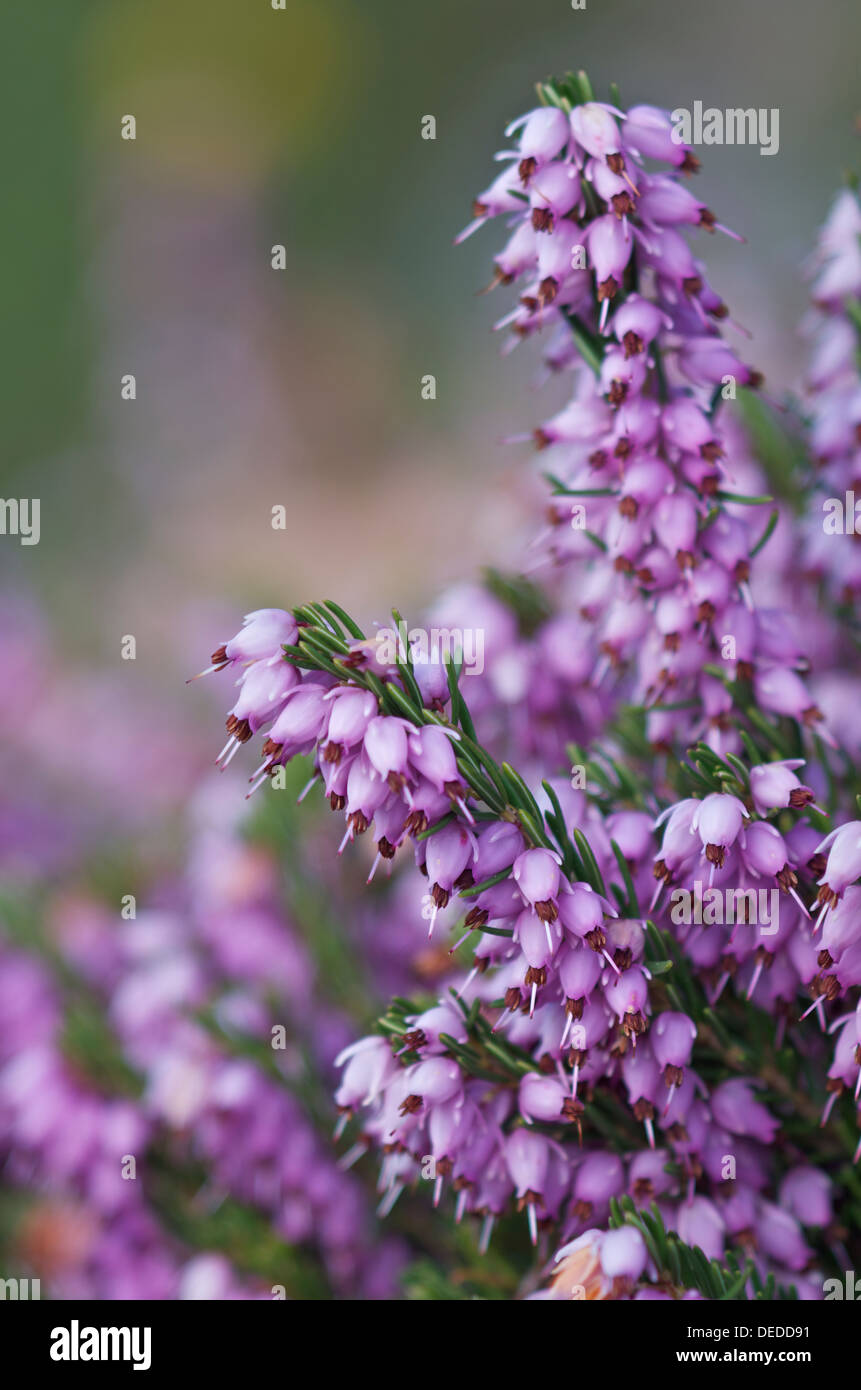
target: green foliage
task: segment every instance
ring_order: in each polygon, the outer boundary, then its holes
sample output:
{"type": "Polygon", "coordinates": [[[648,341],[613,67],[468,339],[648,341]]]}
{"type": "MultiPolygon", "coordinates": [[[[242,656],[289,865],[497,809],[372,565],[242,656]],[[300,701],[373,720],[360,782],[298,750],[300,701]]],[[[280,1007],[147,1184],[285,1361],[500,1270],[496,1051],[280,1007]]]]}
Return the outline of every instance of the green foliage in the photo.
{"type": "Polygon", "coordinates": [[[285,1242],[274,1233],[269,1217],[220,1192],[206,1191],[207,1174],[202,1167],[188,1164],[166,1147],[149,1154],[145,1178],[148,1196],[156,1213],[175,1237],[191,1248],[223,1253],[239,1271],[259,1279],[265,1287],[283,1286],[288,1299],[319,1300],[333,1297],[320,1263],[309,1250],[285,1242]]]}
{"type": "Polygon", "coordinates": [[[530,638],[551,615],[553,606],[544,591],[523,575],[505,573],[493,567],[487,567],[481,572],[485,587],[511,610],[517,620],[519,633],[522,638],[530,638]]]}

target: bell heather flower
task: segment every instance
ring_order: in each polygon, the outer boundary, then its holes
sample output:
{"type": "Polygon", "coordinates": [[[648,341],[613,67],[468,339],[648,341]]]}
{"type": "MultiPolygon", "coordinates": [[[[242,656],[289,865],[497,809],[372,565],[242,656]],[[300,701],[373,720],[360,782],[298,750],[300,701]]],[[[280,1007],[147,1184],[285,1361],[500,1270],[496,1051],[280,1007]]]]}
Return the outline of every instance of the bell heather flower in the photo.
{"type": "Polygon", "coordinates": [[[699,1247],[708,1259],[721,1259],[724,1253],[725,1241],[725,1226],[717,1206],[707,1198],[702,1196],[695,1196],[688,1202],[684,1202],[678,1207],[676,1217],[676,1228],[681,1239],[690,1245],[699,1247]]]}
{"type": "Polygon", "coordinates": [[[664,1079],[670,1093],[666,1109],[671,1105],[673,1090],[682,1083],[684,1067],[688,1065],[696,1033],[696,1027],[692,1020],[682,1013],[667,1011],[659,1015],[651,1032],[651,1045],[656,1059],[663,1068],[664,1079]]]}
{"type": "Polygon", "coordinates": [[[240,682],[240,693],[227,718],[226,725],[230,738],[215,763],[224,769],[240,747],[265,725],[273,720],[284,707],[289,693],[298,683],[298,677],[294,668],[283,662],[273,666],[269,662],[258,660],[246,670],[240,682]]]}
{"type": "Polygon", "coordinates": [[[274,661],[279,657],[281,646],[295,642],[298,629],[297,624],[292,615],[280,609],[270,608],[255,611],[246,615],[243,621],[243,626],[235,636],[216,648],[212,655],[210,667],[199,674],[204,675],[236,664],[246,666],[257,661],[274,661]]]}
{"type": "MultiPolygon", "coordinates": [[[[598,595],[580,610],[588,625],[581,650],[591,657],[566,675],[585,712],[599,687],[606,693],[599,724],[627,692],[651,710],[649,728],[656,746],[700,734],[696,713],[665,718],[662,707],[706,709],[706,739],[719,751],[739,752],[731,695],[716,709],[714,679],[703,668],[722,660],[729,676],[755,679],[759,705],[824,733],[819,708],[795,669],[796,654],[771,642],[756,608],[751,579],[756,537],[749,507],[735,506],[720,493],[733,474],[739,434],[731,419],[718,422],[713,390],[729,380],[755,388],[760,378],[721,337],[726,312],[680,229],[691,227],[712,231],[721,225],[681,179],[697,163],[674,140],[670,117],[654,108],[639,107],[626,114],[610,104],[592,101],[572,104],[570,140],[549,157],[544,150],[528,203],[510,211],[518,253],[503,279],[527,281],[517,309],[498,326],[511,325],[521,339],[538,328],[568,330],[565,316],[573,314],[594,355],[594,377],[583,364],[575,366],[573,398],[568,406],[532,431],[537,447],[554,451],[551,529],[541,538],[552,566],[574,565],[583,576],[606,567],[598,595]],[[658,149],[671,170],[648,173],[641,165],[642,150],[652,159],[658,149]],[[726,633],[743,651],[726,653],[726,633]]],[[[540,112],[533,113],[537,129],[546,125],[561,136],[562,122],[540,112]]],[[[553,347],[548,359],[568,367],[573,361],[553,347]]]]}
{"type": "Polygon", "coordinates": [[[742,802],[736,796],[714,793],[706,797],[695,811],[690,829],[699,835],[704,855],[710,866],[709,887],[713,881],[716,870],[724,867],[727,849],[734,845],[737,839],[744,843],[743,821],[749,815],[742,802]]]}
{"type": "Polygon", "coordinates": [[[781,1207],[788,1210],[803,1226],[824,1228],[831,1222],[833,1214],[832,1201],[832,1184],[828,1176],[819,1169],[801,1166],[788,1171],[780,1186],[779,1195],[781,1207]]]}
{"type": "Polygon", "coordinates": [[[558,915],[558,908],[555,900],[559,893],[560,876],[558,857],[541,848],[524,851],[512,864],[512,875],[526,903],[533,907],[540,918],[549,922],[555,921],[558,915]]]}
{"type": "Polygon", "coordinates": [[[771,1143],[778,1125],[777,1121],[771,1116],[763,1104],[754,1099],[751,1082],[742,1079],[734,1079],[722,1083],[713,1094],[711,1103],[716,1119],[734,1134],[752,1134],[765,1143],[771,1143]]]}
{"type": "Polygon", "coordinates": [[[814,794],[810,788],[802,785],[793,770],[804,765],[804,759],[793,759],[753,766],[750,770],[751,795],[758,815],[765,815],[771,810],[790,806],[797,810],[814,802],[814,794]]]}
{"type": "Polygon", "coordinates": [[[828,848],[828,855],[824,871],[819,881],[820,885],[818,900],[823,905],[816,927],[821,925],[829,909],[839,901],[845,889],[861,875],[861,821],[853,821],[839,827],[826,836],[817,847],[817,854],[828,848]]]}

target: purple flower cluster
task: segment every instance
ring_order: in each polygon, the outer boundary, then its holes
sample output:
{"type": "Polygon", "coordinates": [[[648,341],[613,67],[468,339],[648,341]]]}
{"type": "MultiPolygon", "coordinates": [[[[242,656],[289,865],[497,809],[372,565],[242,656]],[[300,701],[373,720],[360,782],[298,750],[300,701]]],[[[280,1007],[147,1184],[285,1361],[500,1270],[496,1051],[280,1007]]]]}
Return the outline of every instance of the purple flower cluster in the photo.
{"type": "MultiPolygon", "coordinates": [[[[832,1062],[827,1075],[824,1120],[845,1089],[853,1094],[861,1127],[861,1018],[857,991],[861,983],[861,889],[855,883],[861,873],[861,821],[844,822],[824,838],[804,817],[783,834],[770,819],[752,819],[737,797],[715,794],[702,801],[685,800],[664,814],[663,841],[653,870],[660,882],[673,886],[664,911],[691,964],[701,973],[713,1006],[731,979],[737,992],[778,1017],[780,1038],[788,1024],[797,1023],[800,997],[811,998],[800,1020],[815,1012],[822,1028],[838,1034],[832,1062]],[[824,1006],[838,1002],[852,1010],[828,1022],[824,1006]],[[811,911],[796,890],[804,886],[811,911]]],[[[750,769],[750,801],[760,815],[810,805],[813,795],[787,763],[771,763],[750,769]]],[[[861,1157],[861,1141],[854,1158],[861,1157]]]]}
{"type": "MultiPolygon", "coordinates": [[[[635,1225],[619,1225],[620,1201],[651,1210],[678,1239],[718,1261],[741,1251],[754,1275],[820,1297],[824,1249],[846,1262],[834,1174],[855,1147],[848,1121],[861,1122],[861,830],[837,746],[811,686],[822,687],[841,736],[857,703],[857,676],[841,671],[840,630],[805,582],[791,610],[784,595],[806,527],[762,495],[762,470],[727,401],[761,381],[724,340],[728,314],[683,232],[724,230],[686,182],[699,165],[662,111],[573,98],[574,82],[543,87],[548,104],[512,123],[503,171],[478,198],[462,238],[502,216],[510,237],[495,261],[495,285],[522,282],[517,306],[499,322],[517,341],[545,333],[547,366],[573,375],[572,400],[532,433],[554,493],[534,572],[549,582],[528,622],[499,584],[460,586],[431,610],[442,629],[481,629],[486,660],[468,683],[417,649],[394,656],[332,604],[250,613],[241,632],[214,652],[210,671],[234,667],[238,680],[221,767],[256,734],[263,752],[249,795],[300,756],[345,827],[341,844],[371,842],[368,874],[398,872],[398,912],[409,900],[408,861],[419,870],[412,899],[431,936],[452,930],[451,968],[437,1002],[396,998],[374,1034],[342,1049],[336,1100],[353,1141],[346,1163],[377,1152],[383,1212],[408,1188],[427,1182],[437,1205],[450,1193],[455,1219],[478,1218],[484,1250],[497,1220],[519,1213],[540,1256],[559,1250],[539,1298],[673,1298],[683,1296],[635,1225]],[[820,1168],[798,1138],[805,1123],[830,1155],[820,1168]],[[575,738],[586,779],[557,776],[575,738]],[[644,717],[645,741],[626,727],[624,703],[644,717]],[[755,564],[767,540],[772,565],[755,564]],[[472,965],[454,955],[468,940],[472,965]]],[[[858,201],[844,194],[827,225],[818,262],[813,448],[837,487],[852,489],[858,452],[853,307],[860,281],[858,201]]],[[[844,600],[853,592],[849,560],[821,573],[844,600]]]]}
{"type": "Polygon", "coordinates": [[[180,895],[170,886],[165,905],[122,922],[92,898],[63,892],[46,914],[52,945],[104,1011],[118,1054],[142,1085],[142,1096],[106,1094],[66,1056],[65,997],[38,956],[4,947],[0,953],[0,1002],[5,1024],[0,1050],[0,1161],[8,1184],[35,1195],[35,1206],[22,1223],[19,1248],[55,1298],[273,1298],[270,1283],[237,1274],[225,1258],[208,1250],[195,1256],[165,1227],[152,1201],[153,1152],[170,1166],[203,1165],[207,1181],[195,1201],[202,1218],[229,1197],[255,1210],[286,1245],[316,1254],[332,1289],[342,1296],[392,1297],[405,1259],[398,1239],[375,1240],[368,1195],[356,1177],[342,1171],[325,1130],[333,1115],[307,1107],[320,1077],[330,1082],[334,1057],[350,1035],[350,1023],[317,993],[313,962],[278,904],[278,878],[270,858],[238,833],[235,788],[229,790],[229,816],[216,795],[207,795],[192,843],[187,883],[180,895]],[[262,1062],[240,1054],[250,1044],[262,1062]]]}
{"type": "Polygon", "coordinates": [[[684,177],[696,166],[688,151],[673,142],[669,117],[655,108],[635,107],[627,114],[593,101],[572,109],[540,108],[509,129],[521,131],[505,171],[478,201],[476,227],[495,216],[505,216],[512,235],[496,261],[498,283],[526,282],[517,307],[497,325],[512,328],[518,338],[549,331],[548,365],[574,374],[571,402],[534,431],[534,441],[552,468],[551,526],[540,542],[548,561],[577,573],[569,588],[572,606],[545,635],[542,666],[562,663],[570,701],[594,712],[596,693],[615,692],[648,709],[648,730],[654,746],[675,749],[704,731],[717,748],[738,752],[735,733],[723,731],[733,700],[709,668],[717,665],[727,678],[751,683],[760,709],[820,727],[822,715],[799,673],[805,662],[789,615],[754,603],[750,566],[764,527],[758,512],[735,500],[737,431],[717,418],[722,400],[760,379],[725,343],[721,326],[728,314],[681,232],[691,226],[713,231],[719,223],[685,186],[684,177]],[[647,172],[643,159],[671,165],[670,171],[647,172]],[[592,370],[582,362],[584,340],[592,370]]]}
{"type": "MultiPolygon", "coordinates": [[[[399,1051],[409,1053],[406,1066],[383,1037],[369,1038],[347,1050],[338,1103],[361,1120],[362,1140],[383,1150],[381,1180],[390,1204],[429,1162],[438,1197],[446,1180],[456,1192],[456,1212],[481,1215],[487,1240],[495,1218],[514,1205],[527,1210],[534,1240],[543,1222],[572,1237],[607,1218],[609,1200],[626,1192],[646,1203],[656,1198],[666,1226],[719,1259],[730,1239],[759,1253],[761,1272],[798,1273],[812,1258],[800,1226],[830,1221],[780,1211],[766,1194],[775,1180],[769,1151],[781,1123],[757,1097],[758,1080],[739,1076],[710,1090],[690,1064],[697,1028],[686,1014],[665,1009],[651,1017],[650,973],[644,964],[643,923],[616,917],[594,891],[565,884],[553,859],[541,849],[524,851],[513,861],[511,877],[477,895],[467,921],[497,933],[481,940],[472,972],[457,984],[462,1002],[478,1001],[510,1044],[534,1060],[517,1081],[492,1087],[464,1072],[451,1055],[451,1042],[467,1044],[463,1015],[452,999],[407,1020],[399,1051]],[[618,1090],[645,1132],[649,1148],[632,1158],[629,1175],[619,1157],[583,1141],[590,1122],[589,1103],[600,1086],[618,1090]],[[560,1144],[560,1127],[575,1126],[579,1147],[560,1144]]],[[[754,818],[733,795],[681,802],[667,814],[654,869],[659,885],[704,879],[716,895],[771,881],[784,900],[773,934],[742,911],[731,922],[702,911],[682,927],[672,912],[667,922],[715,1004],[729,978],[741,994],[794,1023],[801,999],[839,993],[825,982],[810,917],[795,889],[797,864],[812,893],[811,848],[820,838],[804,821],[785,840],[769,820],[754,818]]],[[[809,804],[811,794],[785,765],[771,764],[752,770],[753,802],[760,813],[809,804]]],[[[621,845],[635,884],[645,889],[653,846],[648,819],[632,812],[615,815],[606,830],[621,845]]],[[[588,830],[600,867],[609,875],[611,854],[593,819],[588,830]]],[[[841,1035],[857,1049],[856,1014],[840,1019],[841,1035]]],[[[859,1056],[844,1045],[843,1065],[857,1082],[859,1056]]],[[[856,857],[845,873],[855,879],[861,868],[855,836],[856,857]]],[[[848,826],[835,836],[844,846],[856,828],[848,826]]],[[[823,886],[836,876],[829,860],[822,876],[823,886]]],[[[844,972],[840,992],[860,982],[844,972]]],[[[567,790],[556,787],[564,807],[567,790]]]]}
{"type": "MultiPolygon", "coordinates": [[[[818,1299],[821,1295],[821,1282],[804,1272],[812,1256],[804,1231],[826,1228],[834,1221],[833,1198],[829,1179],[816,1168],[800,1166],[789,1170],[780,1184],[777,1203],[764,1199],[752,1184],[746,1188],[736,1183],[729,1195],[712,1199],[700,1195],[674,1206],[667,1197],[671,1182],[665,1169],[669,1154],[657,1152],[635,1156],[624,1175],[627,1193],[637,1208],[655,1203],[668,1230],[675,1231],[687,1245],[697,1246],[711,1259],[721,1260],[729,1243],[755,1253],[759,1273],[782,1268],[791,1275],[801,1298],[818,1299]]],[[[616,1230],[590,1228],[558,1249],[546,1286],[530,1297],[541,1300],[671,1300],[678,1295],[652,1260],[640,1230],[628,1224],[616,1230]]],[[[730,1090],[735,1083],[729,1083],[717,1103],[726,1110],[740,1102],[745,1112],[751,1114],[749,1094],[730,1090]]],[[[681,1295],[686,1300],[703,1297],[694,1289],[681,1295]]]]}
{"type": "Polygon", "coordinates": [[[277,1234],[288,1244],[318,1248],[332,1286],[343,1294],[361,1289],[364,1297],[390,1296],[403,1259],[398,1241],[374,1242],[366,1195],[351,1175],[345,1174],[302,1103],[307,1068],[302,1056],[303,1041],[326,1076],[349,1025],[315,994],[314,969],[308,953],[275,904],[268,865],[217,818],[201,829],[191,853],[191,896],[186,912],[143,913],[125,930],[121,977],[111,990],[109,1018],[126,1055],[145,1080],[144,1111],[179,1142],[187,1135],[189,1156],[205,1165],[209,1202],[228,1194],[264,1214],[277,1234]],[[237,1056],[192,1015],[210,1008],[224,1036],[250,1039],[271,1054],[273,1075],[253,1059],[237,1056]]]}
{"type": "Polygon", "coordinates": [[[226,1261],[213,1254],[190,1259],[157,1221],[146,1200],[143,1173],[129,1175],[129,1158],[140,1164],[153,1133],[153,1117],[131,1100],[103,1096],[74,1073],[59,1047],[62,1024],[58,995],[42,963],[28,954],[6,950],[0,956],[0,997],[5,1025],[0,1050],[0,1149],[6,1182],[38,1194],[18,1239],[22,1255],[47,1281],[52,1296],[61,1298],[150,1299],[209,1297],[189,1290],[203,1268],[218,1268],[224,1297],[256,1298],[270,1296],[236,1278],[226,1261]]]}
{"type": "Polygon", "coordinates": [[[147,1141],[149,1125],[133,1104],[120,1099],[103,1099],[76,1077],[60,1051],[58,1041],[62,1020],[57,996],[38,961],[24,954],[4,951],[0,981],[5,1026],[0,1044],[0,1119],[8,1178],[43,1186],[58,1178],[109,1217],[137,1201],[138,1188],[121,1178],[121,1155],[142,1152],[147,1141]],[[74,1145],[68,1143],[68,1134],[74,1134],[74,1145]]]}
{"type": "Polygon", "coordinates": [[[861,550],[856,541],[861,532],[861,509],[856,513],[856,495],[861,501],[861,377],[858,364],[859,325],[856,312],[861,290],[861,209],[856,192],[846,189],[837,197],[819,237],[811,268],[812,307],[804,326],[812,344],[806,382],[809,413],[809,447],[819,473],[806,530],[805,570],[824,582],[833,600],[853,605],[861,586],[861,550]]]}
{"type": "MultiPolygon", "coordinates": [[[[589,1110],[596,1092],[607,1089],[624,1103],[649,1146],[631,1164],[660,1174],[660,1210],[667,1227],[719,1258],[728,1241],[755,1249],[760,1271],[790,1278],[813,1258],[799,1221],[778,1209],[768,1195],[778,1182],[770,1150],[781,1123],[757,1095],[757,1077],[733,1077],[710,1089],[690,1062],[698,1028],[687,1014],[655,1005],[644,919],[625,915],[589,883],[570,880],[556,851],[532,842],[514,818],[489,818],[472,801],[457,763],[458,731],[383,715],[374,692],[312,671],[296,678],[263,744],[265,768],[309,751],[333,808],[345,815],[346,839],[373,834],[378,858],[391,859],[408,838],[426,882],[429,924],[459,896],[467,908],[463,929],[479,936],[471,971],[453,977],[457,997],[405,1018],[395,1051],[384,1037],[367,1038],[342,1052],[343,1076],[335,1097],[345,1117],[361,1121],[353,1160],[370,1145],[383,1152],[380,1180],[384,1211],[421,1175],[432,1179],[438,1201],[447,1185],[454,1191],[456,1216],[481,1216],[486,1243],[496,1218],[515,1207],[526,1211],[533,1242],[544,1225],[574,1239],[607,1218],[609,1200],[628,1191],[623,1160],[595,1144],[589,1110]],[[477,1006],[491,1040],[502,1036],[523,1060],[517,1076],[475,1076],[456,1049],[471,1047],[464,1011],[477,1006]],[[301,701],[301,735],[285,746],[291,703],[301,701]],[[577,1148],[560,1141],[568,1128],[577,1136],[577,1148]]],[[[861,870],[852,824],[837,831],[832,846],[802,817],[784,833],[771,820],[815,807],[814,792],[798,777],[799,759],[753,766],[743,796],[720,792],[671,804],[659,818],[660,846],[655,845],[651,815],[627,809],[603,817],[587,795],[558,778],[546,784],[571,836],[584,835],[604,882],[618,880],[618,854],[625,862],[634,899],[658,906],[666,888],[671,894],[659,912],[713,1006],[731,979],[737,994],[777,1014],[782,1031],[812,996],[817,1010],[855,984],[851,942],[838,980],[830,981],[808,906],[817,896],[829,941],[840,933],[842,897],[861,870]],[[756,910],[763,888],[780,902],[760,921],[756,910]],[[689,914],[675,913],[677,886],[688,885],[689,914]],[[710,910],[714,898],[734,906],[733,915],[710,910]]],[[[854,1015],[842,1021],[837,1053],[856,1037],[854,1015]]],[[[852,1085],[860,1069],[853,1053],[852,1085]]]]}

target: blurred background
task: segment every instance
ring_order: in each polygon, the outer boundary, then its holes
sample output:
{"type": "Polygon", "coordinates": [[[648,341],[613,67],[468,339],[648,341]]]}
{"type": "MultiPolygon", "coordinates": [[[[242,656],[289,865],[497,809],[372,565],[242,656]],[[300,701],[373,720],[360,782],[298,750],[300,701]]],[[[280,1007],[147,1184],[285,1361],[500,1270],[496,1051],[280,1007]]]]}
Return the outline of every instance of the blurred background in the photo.
{"type": "Polygon", "coordinates": [[[506,122],[532,106],[536,79],[585,66],[600,97],[615,80],[624,103],[780,108],[780,153],[768,159],[753,148],[705,148],[697,193],[748,245],[717,236],[700,246],[714,284],[755,339],[741,355],[762,369],[776,396],[800,377],[803,353],[795,331],[806,297],[800,269],[833,193],[857,160],[857,73],[861,12],[855,0],[650,0],[586,0],[585,10],[557,0],[289,0],[282,12],[258,0],[5,0],[2,11],[5,214],[0,225],[4,312],[0,406],[5,434],[1,495],[41,499],[40,544],[0,536],[0,651],[7,702],[0,744],[2,864],[25,881],[48,881],[52,892],[143,892],[181,866],[188,839],[187,809],[219,746],[226,687],[184,686],[251,608],[334,597],[367,623],[396,606],[412,614],[447,582],[495,561],[517,567],[528,448],[499,443],[561,407],[561,383],[535,395],[536,358],[527,347],[503,359],[491,326],[510,306],[503,294],[475,297],[490,278],[499,234],[491,229],[454,248],[476,194],[491,181],[506,122]],[[421,377],[436,376],[436,400],[422,400],[421,377]],[[122,400],[121,378],[134,374],[137,399],[122,400]],[[136,140],[120,138],[124,116],[135,116],[136,140]],[[436,117],[436,140],[421,139],[424,116],[436,117]],[[272,530],[272,507],[286,508],[286,529],[272,530]],[[283,272],[270,265],[275,244],[287,248],[283,272]],[[137,659],[122,660],[121,642],[134,635],[137,659]]]}
{"type": "Polygon", "coordinates": [[[774,385],[797,376],[801,357],[793,332],[805,299],[799,268],[833,191],[856,158],[857,60],[861,14],[853,0],[692,0],[592,1],[576,12],[567,0],[292,0],[279,12],[266,0],[6,0],[3,22],[6,213],[0,232],[6,278],[3,369],[4,494],[42,497],[42,544],[0,546],[5,582],[37,594],[69,655],[115,663],[123,633],[138,637],[136,678],[165,679],[188,707],[176,677],[198,667],[221,629],[200,621],[198,605],[300,602],[323,593],[352,602],[363,618],[383,617],[393,601],[409,612],[448,578],[508,550],[525,450],[497,441],[532,424],[558,402],[534,397],[531,349],[500,361],[491,325],[504,311],[503,292],[480,299],[498,237],[491,229],[456,249],[451,242],[491,174],[505,123],[532,104],[534,81],[557,70],[587,66],[597,91],[618,80],[624,102],[779,107],[780,152],[770,159],[752,148],[703,148],[699,195],[749,241],[743,248],[717,235],[705,245],[716,284],[755,340],[748,353],[774,385]],[[437,400],[421,400],[420,377],[437,376],[437,400]],[[271,506],[287,506],[286,531],[271,530],[271,506]],[[136,375],[137,400],[121,400],[120,378],[136,375]],[[121,117],[136,116],[137,140],[120,139],[121,117]],[[437,140],[421,139],[422,115],[436,116],[437,140]],[[286,245],[286,270],[271,269],[270,248],[286,245]]]}

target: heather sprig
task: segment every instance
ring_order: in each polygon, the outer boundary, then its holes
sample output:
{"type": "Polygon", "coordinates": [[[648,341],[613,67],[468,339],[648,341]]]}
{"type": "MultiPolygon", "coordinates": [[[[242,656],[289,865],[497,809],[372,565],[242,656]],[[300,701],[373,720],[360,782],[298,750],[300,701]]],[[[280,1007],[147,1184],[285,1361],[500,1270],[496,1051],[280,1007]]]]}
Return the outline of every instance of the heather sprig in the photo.
{"type": "MultiPolygon", "coordinates": [[[[861,941],[857,921],[861,850],[850,760],[826,723],[815,692],[840,646],[832,614],[820,620],[810,584],[797,618],[780,592],[793,568],[797,522],[766,486],[756,457],[768,406],[750,406],[763,382],[725,338],[733,324],[685,233],[727,231],[688,185],[700,165],[659,108],[598,101],[584,73],[539,84],[540,106],[510,124],[502,171],[476,200],[461,240],[501,217],[510,235],[494,260],[493,287],[518,285],[518,304],[497,323],[515,343],[543,334],[547,369],[572,376],[571,402],[527,435],[547,462],[550,504],[529,575],[460,586],[431,610],[445,628],[478,625],[487,639],[483,671],[468,672],[406,643],[368,635],[334,602],[251,614],[244,629],[214,652],[211,671],[235,665],[241,673],[222,766],[257,732],[265,736],[253,792],[301,756],[346,828],[341,847],[368,837],[400,885],[417,869],[415,912],[451,933],[450,970],[437,997],[395,998],[371,1034],[342,1050],[337,1098],[352,1164],[377,1153],[382,1213],[425,1179],[440,1207],[451,1193],[455,1222],[478,1218],[485,1252],[494,1227],[520,1215],[541,1261],[559,1251],[541,1298],[815,1298],[823,1267],[848,1259],[837,1209],[858,1212],[861,941]],[[749,440],[730,403],[744,391],[749,440]]],[[[817,291],[825,341],[822,407],[838,453],[848,452],[854,383],[843,318],[854,325],[855,211],[844,201],[831,223],[817,291]]]]}
{"type": "Polygon", "coordinates": [[[515,231],[497,261],[497,283],[528,282],[515,311],[496,326],[513,328],[517,339],[554,332],[546,360],[554,371],[574,374],[572,402],[533,432],[534,441],[550,460],[551,523],[540,544],[556,581],[578,606],[568,619],[568,640],[580,648],[580,659],[566,673],[597,734],[621,694],[645,708],[651,743],[677,752],[684,739],[706,735],[717,749],[740,750],[733,714],[748,704],[822,732],[822,716],[799,674],[803,655],[780,616],[755,605],[753,563],[767,543],[779,517],[770,496],[734,486],[739,440],[735,422],[722,423],[721,401],[760,383],[723,340],[727,312],[680,232],[689,226],[714,231],[715,219],[687,190],[684,179],[695,165],[671,137],[669,116],[652,108],[620,109],[585,96],[592,88],[583,75],[539,86],[543,106],[508,130],[519,139],[508,170],[510,205],[487,205],[472,229],[501,214],[515,231]],[[669,173],[647,173],[642,155],[671,164],[669,173]],[[592,703],[597,691],[607,691],[603,706],[592,703]]]}

